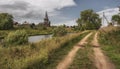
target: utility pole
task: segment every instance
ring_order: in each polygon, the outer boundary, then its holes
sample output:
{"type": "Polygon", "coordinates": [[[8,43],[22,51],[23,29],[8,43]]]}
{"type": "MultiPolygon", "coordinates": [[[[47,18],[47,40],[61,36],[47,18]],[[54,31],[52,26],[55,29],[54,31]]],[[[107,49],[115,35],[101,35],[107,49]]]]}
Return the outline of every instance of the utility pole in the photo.
{"type": "Polygon", "coordinates": [[[104,18],[107,22],[108,25],[110,23],[105,15],[105,12],[103,12],[103,20],[104,22],[104,18]]]}
{"type": "Polygon", "coordinates": [[[119,16],[120,14],[120,6],[118,6],[119,10],[119,16]]]}
{"type": "Polygon", "coordinates": [[[104,24],[104,11],[103,14],[103,19],[102,17],[103,21],[103,26],[104,24]]]}

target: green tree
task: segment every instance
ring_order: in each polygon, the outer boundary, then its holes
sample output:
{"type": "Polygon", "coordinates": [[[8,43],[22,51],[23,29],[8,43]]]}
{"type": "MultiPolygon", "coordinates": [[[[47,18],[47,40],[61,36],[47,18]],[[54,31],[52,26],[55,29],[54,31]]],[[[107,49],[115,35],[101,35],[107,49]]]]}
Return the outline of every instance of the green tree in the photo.
{"type": "Polygon", "coordinates": [[[7,13],[0,13],[0,29],[2,30],[6,30],[14,28],[13,27],[13,16],[7,13]]]}
{"type": "Polygon", "coordinates": [[[118,25],[120,25],[120,15],[113,15],[112,17],[112,21],[117,22],[118,25]]]}
{"type": "Polygon", "coordinates": [[[78,18],[77,23],[81,30],[85,30],[88,29],[86,30],[99,29],[101,26],[101,18],[100,20],[99,15],[92,10],[88,9],[89,10],[82,11],[80,15],[81,18],[78,18]]]}

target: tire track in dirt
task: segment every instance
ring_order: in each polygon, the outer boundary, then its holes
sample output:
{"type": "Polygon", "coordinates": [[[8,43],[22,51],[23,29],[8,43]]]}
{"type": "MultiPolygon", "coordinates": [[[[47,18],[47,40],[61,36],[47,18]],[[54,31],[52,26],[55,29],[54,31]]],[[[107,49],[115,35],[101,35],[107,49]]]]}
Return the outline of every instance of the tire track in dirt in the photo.
{"type": "Polygon", "coordinates": [[[95,47],[93,48],[94,54],[94,58],[95,62],[94,60],[95,64],[95,67],[96,65],[97,69],[115,69],[115,66],[110,62],[109,61],[105,55],[103,54],[101,48],[100,50],[100,46],[97,39],[98,38],[97,34],[98,36],[98,32],[97,32],[94,37],[93,42],[92,40],[92,45],[95,47]]]}
{"type": "Polygon", "coordinates": [[[73,48],[64,59],[60,62],[56,68],[57,69],[67,69],[72,62],[77,52],[81,47],[82,46],[86,43],[86,41],[88,38],[89,37],[93,34],[91,33],[90,33],[82,39],[78,44],[79,45],[75,45],[73,48]]]}

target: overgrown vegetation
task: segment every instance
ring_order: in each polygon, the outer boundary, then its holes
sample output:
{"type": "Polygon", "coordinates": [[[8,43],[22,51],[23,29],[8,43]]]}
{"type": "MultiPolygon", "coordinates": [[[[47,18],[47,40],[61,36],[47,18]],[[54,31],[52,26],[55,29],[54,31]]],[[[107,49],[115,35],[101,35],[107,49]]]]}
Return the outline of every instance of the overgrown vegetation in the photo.
{"type": "Polygon", "coordinates": [[[3,37],[7,37],[7,35],[11,32],[15,32],[17,30],[25,30],[27,34],[27,35],[31,36],[32,35],[39,35],[48,34],[52,34],[53,32],[52,33],[52,28],[48,28],[47,30],[41,30],[29,29],[21,29],[9,30],[0,30],[0,36],[3,37]]]}
{"type": "Polygon", "coordinates": [[[18,30],[14,32],[10,32],[7,37],[6,36],[4,40],[6,40],[4,42],[8,44],[6,45],[10,44],[8,45],[12,44],[19,45],[24,44],[28,42],[28,36],[26,31],[24,30],[18,30]]]}
{"type": "Polygon", "coordinates": [[[0,68],[5,69],[29,69],[27,68],[32,69],[40,69],[39,67],[42,65],[46,64],[47,62],[48,64],[48,61],[51,55],[61,48],[62,51],[62,47],[66,46],[66,43],[70,44],[69,43],[69,41],[71,41],[81,35],[79,34],[70,34],[62,37],[55,37],[51,39],[44,40],[34,44],[28,44],[20,46],[18,45],[5,48],[7,47],[4,47],[0,46],[0,58],[1,56],[0,61],[1,61],[0,64],[0,68]]]}
{"type": "Polygon", "coordinates": [[[109,57],[116,66],[116,69],[120,69],[120,41],[119,43],[120,39],[120,28],[118,27],[114,27],[110,26],[112,27],[107,27],[100,30],[99,39],[100,45],[101,43],[102,49],[103,49],[105,54],[109,57]]]}
{"type": "Polygon", "coordinates": [[[61,61],[69,52],[77,42],[81,40],[85,35],[86,37],[86,34],[90,33],[88,32],[83,34],[82,34],[76,38],[73,39],[66,43],[62,46],[60,47],[62,48],[59,48],[52,52],[49,58],[50,59],[47,64],[43,65],[41,65],[43,66],[39,68],[46,69],[56,69],[56,65],[57,66],[60,61],[61,63],[61,61]]]}
{"type": "Polygon", "coordinates": [[[54,29],[54,33],[53,36],[63,36],[67,34],[67,32],[64,26],[60,26],[54,29]]]}

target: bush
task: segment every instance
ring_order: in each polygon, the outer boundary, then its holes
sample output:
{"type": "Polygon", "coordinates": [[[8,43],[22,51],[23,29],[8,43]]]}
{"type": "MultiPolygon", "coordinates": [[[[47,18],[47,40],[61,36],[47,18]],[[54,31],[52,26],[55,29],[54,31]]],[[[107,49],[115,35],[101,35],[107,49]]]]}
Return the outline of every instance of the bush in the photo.
{"type": "Polygon", "coordinates": [[[54,35],[52,36],[63,36],[67,34],[67,32],[63,26],[60,26],[55,29],[54,30],[54,35]]]}
{"type": "Polygon", "coordinates": [[[18,30],[14,32],[10,32],[6,38],[5,37],[5,42],[9,44],[13,44],[17,45],[24,44],[28,42],[28,36],[25,30],[18,30]]]}

